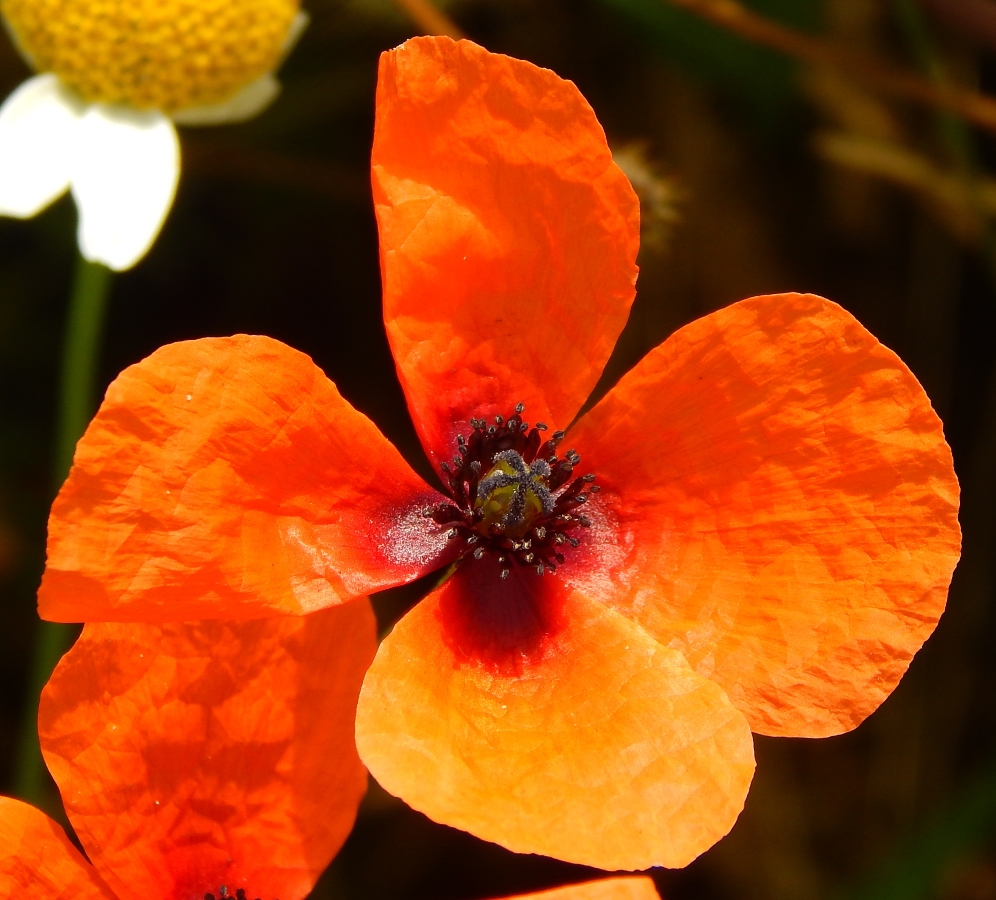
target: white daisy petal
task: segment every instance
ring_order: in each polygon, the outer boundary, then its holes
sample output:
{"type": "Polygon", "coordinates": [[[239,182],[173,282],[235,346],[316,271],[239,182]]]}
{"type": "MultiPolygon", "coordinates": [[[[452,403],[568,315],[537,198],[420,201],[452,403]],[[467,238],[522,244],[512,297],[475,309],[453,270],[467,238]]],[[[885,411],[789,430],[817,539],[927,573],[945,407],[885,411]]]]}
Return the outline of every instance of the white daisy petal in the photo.
{"type": "Polygon", "coordinates": [[[19,86],[0,106],[0,214],[24,218],[33,216],[61,195],[69,186],[75,134],[84,108],[83,103],[51,74],[45,74],[30,79],[19,86]]]}
{"type": "Polygon", "coordinates": [[[215,104],[191,107],[174,113],[171,117],[175,123],[186,126],[217,125],[244,121],[254,117],[263,111],[279,95],[280,85],[273,73],[267,73],[244,87],[228,100],[215,104]]]}
{"type": "Polygon", "coordinates": [[[15,49],[28,66],[30,68],[37,71],[37,66],[34,59],[22,42],[19,36],[11,26],[5,17],[0,16],[0,23],[2,23],[4,30],[15,49]]]}
{"type": "Polygon", "coordinates": [[[304,31],[310,23],[310,16],[305,10],[299,10],[292,21],[285,38],[282,50],[283,58],[286,58],[296,45],[304,31]]]}
{"type": "Polygon", "coordinates": [[[146,253],[159,231],[173,200],[179,174],[180,159],[178,139],[172,122],[160,112],[135,110],[125,107],[94,104],[81,119],[72,175],[72,191],[79,210],[79,248],[86,258],[119,270],[130,268],[146,253]]]}

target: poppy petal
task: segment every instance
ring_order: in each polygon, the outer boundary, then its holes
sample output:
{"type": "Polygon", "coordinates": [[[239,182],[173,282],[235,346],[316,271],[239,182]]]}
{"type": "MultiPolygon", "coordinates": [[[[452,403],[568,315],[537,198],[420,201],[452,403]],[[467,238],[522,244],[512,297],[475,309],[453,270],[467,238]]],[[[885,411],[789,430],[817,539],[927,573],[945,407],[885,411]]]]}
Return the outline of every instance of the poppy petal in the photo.
{"type": "Polygon", "coordinates": [[[12,798],[0,797],[0,896],[7,898],[35,898],[47,900],[114,900],[113,894],[103,886],[95,870],[71,843],[61,827],[38,809],[12,798]]]}
{"type": "Polygon", "coordinates": [[[647,876],[627,876],[602,879],[518,896],[508,900],[661,900],[653,881],[647,876]]]}
{"type": "Polygon", "coordinates": [[[816,296],[789,294],[748,299],[685,326],[644,359],[572,430],[571,441],[603,488],[590,510],[604,525],[593,528],[590,566],[578,579],[583,589],[639,621],[662,642],[681,651],[697,671],[721,684],[758,733],[819,738],[854,728],[889,695],[940,617],[959,550],[958,486],[939,420],[919,384],[904,364],[839,306],[816,296]]]}
{"type": "Polygon", "coordinates": [[[741,810],[753,772],[753,745],[747,722],[715,684],[695,674],[679,654],[659,644],[637,624],[551,579],[518,568],[503,582],[487,559],[462,569],[405,616],[383,642],[363,684],[357,714],[357,744],[361,757],[381,786],[431,818],[519,852],[531,852],[607,869],[640,869],[655,865],[684,866],[727,833],[741,810]]]}
{"type": "Polygon", "coordinates": [[[269,338],[241,335],[171,344],[123,372],[109,388],[105,401],[77,447],[73,468],[53,507],[49,523],[48,562],[39,595],[40,615],[54,621],[241,619],[283,613],[309,612],[410,580],[435,567],[446,537],[427,528],[419,510],[441,499],[427,487],[368,419],[351,407],[309,357],[269,338]]]}
{"type": "Polygon", "coordinates": [[[426,451],[436,463],[453,455],[456,434],[466,431],[468,418],[510,414],[516,403],[523,402],[531,420],[566,428],[590,393],[627,318],[634,294],[639,233],[639,204],[629,182],[614,162],[593,111],[572,83],[534,65],[444,37],[415,38],[380,56],[372,176],[380,239],[386,328],[412,415],[426,451]]]}
{"type": "Polygon", "coordinates": [[[207,622],[167,625],[100,623],[86,625],[78,643],[61,661],[42,695],[38,728],[45,759],[61,791],[70,819],[98,872],[120,897],[144,896],[175,900],[244,888],[249,897],[302,899],[348,835],[367,780],[355,749],[352,723],[361,679],[376,647],[375,624],[368,600],[302,617],[282,617],[244,622],[207,622]]]}

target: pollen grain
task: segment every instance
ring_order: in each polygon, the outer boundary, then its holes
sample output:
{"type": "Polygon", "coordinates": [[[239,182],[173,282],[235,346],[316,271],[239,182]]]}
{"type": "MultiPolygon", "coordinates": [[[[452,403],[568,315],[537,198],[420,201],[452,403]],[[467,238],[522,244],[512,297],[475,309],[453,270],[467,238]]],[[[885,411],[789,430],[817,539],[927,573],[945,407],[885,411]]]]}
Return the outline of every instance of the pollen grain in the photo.
{"type": "Polygon", "coordinates": [[[192,107],[222,102],[246,85],[278,65],[300,0],[0,0],[0,10],[26,55],[40,72],[53,72],[88,101],[123,104],[142,109],[159,109],[168,113],[192,107]]]}

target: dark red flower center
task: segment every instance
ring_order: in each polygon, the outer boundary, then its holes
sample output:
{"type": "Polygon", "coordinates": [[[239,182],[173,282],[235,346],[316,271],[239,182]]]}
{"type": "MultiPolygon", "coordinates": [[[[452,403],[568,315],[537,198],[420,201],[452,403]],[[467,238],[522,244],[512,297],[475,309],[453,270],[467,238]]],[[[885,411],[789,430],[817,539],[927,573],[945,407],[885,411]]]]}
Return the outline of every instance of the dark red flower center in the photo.
{"type": "Polygon", "coordinates": [[[598,489],[594,473],[573,477],[581,456],[573,449],[559,457],[557,449],[566,434],[559,431],[546,438],[547,426],[540,422],[531,427],[520,417],[525,407],[520,403],[510,417],[496,416],[492,425],[479,418],[470,419],[471,433],[457,437],[458,456],[441,464],[444,487],[452,502],[445,502],[425,510],[425,515],[441,525],[450,525],[449,538],[460,543],[459,561],[484,558],[485,554],[494,554],[500,564],[500,577],[508,577],[512,563],[533,568],[539,576],[565,563],[564,546],[579,547],[581,530],[591,526],[591,520],[579,510],[598,489]]]}
{"type": "MultiPolygon", "coordinates": [[[[232,900],[233,895],[229,893],[227,886],[223,885],[219,887],[218,895],[221,900],[232,900]]],[[[240,888],[235,891],[234,896],[235,900],[248,900],[246,889],[240,888]]],[[[215,895],[209,892],[204,894],[203,900],[216,900],[215,895]]],[[[260,900],[260,898],[255,898],[255,900],[260,900]]]]}

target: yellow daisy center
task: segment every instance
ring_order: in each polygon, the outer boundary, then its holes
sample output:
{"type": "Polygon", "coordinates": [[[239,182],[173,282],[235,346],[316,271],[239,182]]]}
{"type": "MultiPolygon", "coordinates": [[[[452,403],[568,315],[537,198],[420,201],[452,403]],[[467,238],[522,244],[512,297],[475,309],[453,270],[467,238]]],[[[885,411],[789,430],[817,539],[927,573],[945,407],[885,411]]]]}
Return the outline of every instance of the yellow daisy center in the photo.
{"type": "Polygon", "coordinates": [[[292,23],[299,9],[299,0],[0,0],[0,9],[22,47],[40,72],[51,71],[89,101],[126,104],[141,109],[154,108],[169,112],[225,101],[240,89],[278,65],[292,23]]]}

